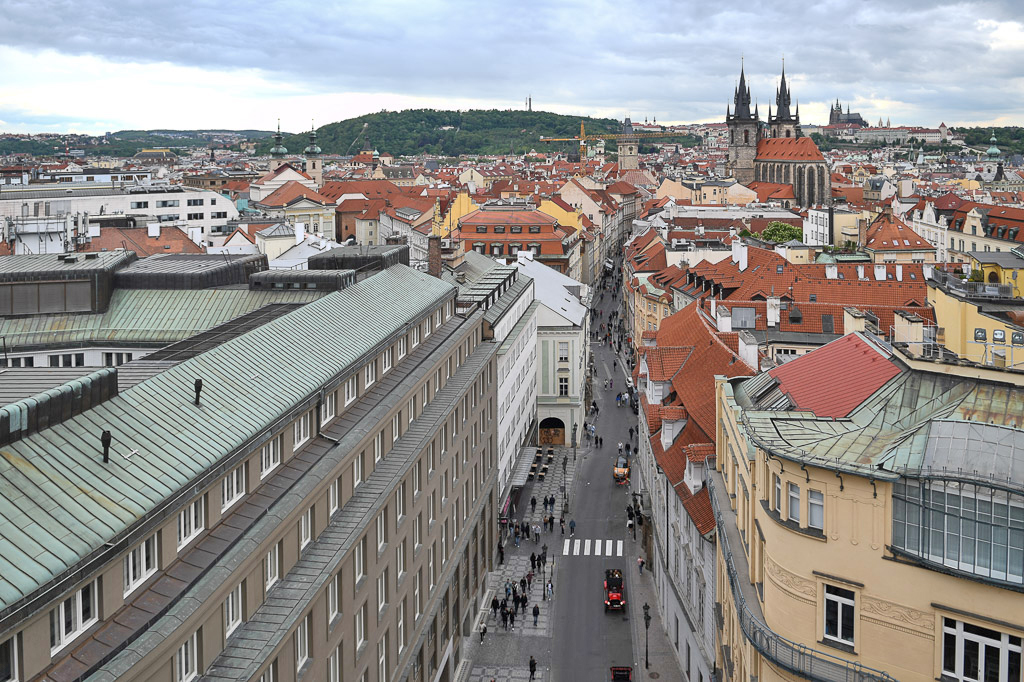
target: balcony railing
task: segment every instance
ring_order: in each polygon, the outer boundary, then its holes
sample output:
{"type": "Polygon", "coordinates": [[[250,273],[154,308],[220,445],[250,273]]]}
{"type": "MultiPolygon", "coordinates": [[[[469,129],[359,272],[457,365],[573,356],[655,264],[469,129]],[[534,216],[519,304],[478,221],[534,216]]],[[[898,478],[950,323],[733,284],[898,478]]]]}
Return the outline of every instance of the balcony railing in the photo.
{"type": "Polygon", "coordinates": [[[1010,299],[1014,297],[1012,285],[977,282],[962,280],[957,276],[940,270],[933,270],[931,276],[932,280],[950,292],[966,298],[995,299],[1010,299]]]}
{"type": "Polygon", "coordinates": [[[845,682],[896,681],[886,673],[811,648],[784,638],[773,631],[752,613],[741,590],[740,576],[736,567],[725,528],[725,522],[715,494],[714,476],[708,476],[707,483],[716,521],[716,527],[721,550],[727,567],[728,579],[742,631],[746,638],[760,654],[773,663],[791,672],[807,679],[828,682],[845,682]]]}

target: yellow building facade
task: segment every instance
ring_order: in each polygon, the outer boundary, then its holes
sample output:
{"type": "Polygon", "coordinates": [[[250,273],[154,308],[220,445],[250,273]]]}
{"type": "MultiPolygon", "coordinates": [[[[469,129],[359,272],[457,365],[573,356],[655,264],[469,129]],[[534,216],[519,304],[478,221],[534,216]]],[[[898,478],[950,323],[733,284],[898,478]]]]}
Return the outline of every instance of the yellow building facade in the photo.
{"type": "MultiPolygon", "coordinates": [[[[975,296],[978,291],[984,294],[986,288],[990,290],[999,285],[988,285],[984,283],[962,282],[954,276],[939,273],[940,281],[929,280],[927,304],[933,307],[939,335],[939,342],[958,356],[976,362],[991,363],[1003,366],[1024,362],[1024,327],[1011,322],[1009,318],[985,308],[994,301],[1001,308],[994,296],[975,296]]],[[[1012,284],[1001,285],[1007,299],[1014,288],[1012,284]]]]}
{"type": "Polygon", "coordinates": [[[1024,442],[1020,421],[1022,378],[995,370],[932,365],[898,354],[889,358],[881,347],[867,351],[900,370],[844,417],[819,417],[805,407],[792,404],[778,410],[778,382],[770,375],[716,382],[718,424],[717,459],[709,480],[717,524],[716,663],[725,681],[824,680],[1021,680],[1021,644],[1024,633],[1024,470],[1001,478],[997,458],[981,454],[1006,437],[1024,442]],[[971,475],[949,467],[970,453],[975,464],[971,475]]]}

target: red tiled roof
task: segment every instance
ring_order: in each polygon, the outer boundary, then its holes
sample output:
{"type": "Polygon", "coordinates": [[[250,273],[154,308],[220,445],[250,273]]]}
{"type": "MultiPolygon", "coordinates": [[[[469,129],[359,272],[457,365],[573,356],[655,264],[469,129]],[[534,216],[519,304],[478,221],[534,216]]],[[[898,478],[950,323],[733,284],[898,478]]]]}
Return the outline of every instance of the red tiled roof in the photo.
{"type": "Polygon", "coordinates": [[[890,357],[858,334],[850,334],[768,371],[778,381],[781,390],[802,410],[808,410],[820,417],[844,418],[867,398],[901,371],[890,357]],[[842,390],[836,390],[836,384],[827,377],[834,377],[837,368],[842,368],[842,390]]]}
{"type": "Polygon", "coordinates": [[[765,202],[771,199],[782,200],[790,199],[795,200],[792,184],[773,183],[761,181],[754,181],[747,184],[746,186],[757,194],[757,200],[760,202],[765,202]]]}
{"type": "Polygon", "coordinates": [[[347,194],[360,194],[369,199],[381,198],[393,194],[398,194],[402,191],[398,186],[387,180],[353,180],[351,181],[334,181],[325,183],[318,192],[323,196],[333,201],[347,194]]]}
{"type": "Polygon", "coordinates": [[[460,219],[459,223],[466,226],[489,225],[554,225],[558,220],[538,210],[514,210],[510,211],[478,209],[460,219]]]}
{"type": "Polygon", "coordinates": [[[107,227],[101,228],[99,237],[94,237],[80,250],[95,252],[125,248],[136,253],[141,258],[163,253],[204,253],[204,249],[190,239],[184,231],[175,226],[165,226],[161,228],[159,237],[148,237],[148,227],[127,228],[107,227]]]}
{"type": "Polygon", "coordinates": [[[709,491],[707,487],[703,487],[700,491],[686,499],[683,502],[684,507],[700,533],[705,535],[715,529],[716,524],[713,509],[711,504],[709,491]]]}
{"type": "Polygon", "coordinates": [[[935,251],[934,247],[905,223],[890,213],[884,211],[868,226],[865,236],[865,248],[872,251],[935,251]]]}
{"type": "Polygon", "coordinates": [[[824,161],[824,158],[811,138],[806,137],[798,138],[773,138],[763,139],[758,142],[756,160],[801,161],[824,161]]]}
{"type": "Polygon", "coordinates": [[[303,185],[297,181],[288,181],[268,196],[255,203],[264,206],[283,207],[304,199],[323,205],[333,205],[334,201],[303,185]]]}
{"type": "Polygon", "coordinates": [[[254,184],[261,185],[275,178],[287,170],[293,171],[306,179],[312,179],[307,174],[291,165],[290,163],[284,163],[273,171],[269,172],[257,180],[254,184]]]}

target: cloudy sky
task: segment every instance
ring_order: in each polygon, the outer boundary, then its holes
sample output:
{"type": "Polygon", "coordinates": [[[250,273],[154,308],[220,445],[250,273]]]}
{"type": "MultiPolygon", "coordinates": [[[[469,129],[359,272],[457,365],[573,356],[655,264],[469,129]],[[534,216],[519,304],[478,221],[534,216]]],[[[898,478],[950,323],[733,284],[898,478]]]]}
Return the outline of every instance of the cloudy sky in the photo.
{"type": "Polygon", "coordinates": [[[424,107],[461,109],[522,107],[530,94],[536,110],[675,122],[722,120],[743,59],[762,111],[772,102],[783,56],[804,123],[827,122],[829,104],[838,97],[873,123],[881,116],[897,124],[1024,125],[1024,26],[1020,0],[949,2],[939,0],[799,0],[715,2],[680,0],[489,0],[470,2],[415,0],[228,2],[221,0],[0,0],[0,132],[91,132],[154,128],[274,128],[296,131],[374,111],[424,107]]]}

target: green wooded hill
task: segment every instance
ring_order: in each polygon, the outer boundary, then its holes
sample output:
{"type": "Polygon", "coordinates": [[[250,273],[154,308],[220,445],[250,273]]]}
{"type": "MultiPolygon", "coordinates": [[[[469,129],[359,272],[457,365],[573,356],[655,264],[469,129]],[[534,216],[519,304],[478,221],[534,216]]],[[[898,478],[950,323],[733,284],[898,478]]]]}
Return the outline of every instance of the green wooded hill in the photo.
{"type": "MultiPolygon", "coordinates": [[[[324,153],[355,154],[367,143],[369,148],[399,156],[425,153],[443,156],[456,156],[466,154],[523,154],[533,149],[539,152],[565,150],[578,151],[578,142],[542,143],[540,137],[570,137],[578,135],[581,119],[585,124],[588,133],[619,133],[622,122],[610,119],[560,115],[542,111],[502,110],[475,110],[461,111],[421,109],[394,112],[384,111],[325,125],[317,129],[319,145],[324,153]]],[[[290,153],[301,153],[308,143],[308,132],[285,136],[284,145],[290,153]]],[[[259,153],[268,153],[272,140],[262,140],[257,148],[259,153]]],[[[680,136],[677,141],[688,146],[695,144],[696,140],[680,136]]],[[[607,148],[614,149],[614,142],[607,142],[607,148]]]]}

